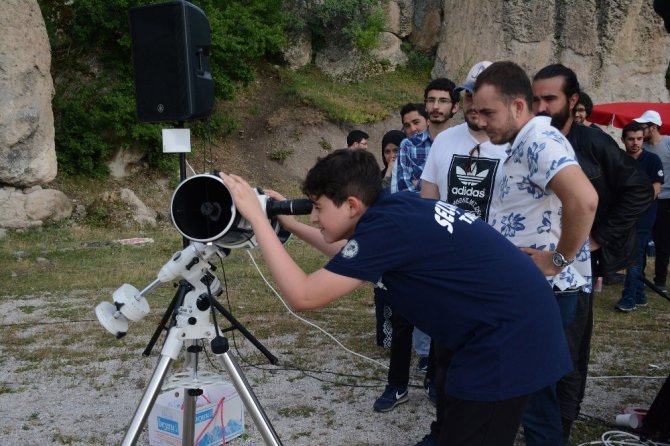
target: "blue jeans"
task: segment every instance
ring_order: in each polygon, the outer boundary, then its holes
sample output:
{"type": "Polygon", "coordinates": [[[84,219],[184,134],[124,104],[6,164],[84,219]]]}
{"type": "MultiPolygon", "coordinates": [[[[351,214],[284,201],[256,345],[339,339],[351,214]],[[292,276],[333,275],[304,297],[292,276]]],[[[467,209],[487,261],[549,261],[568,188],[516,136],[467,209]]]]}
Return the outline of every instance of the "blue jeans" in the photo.
{"type": "Polygon", "coordinates": [[[646,247],[651,237],[651,232],[648,230],[642,230],[638,229],[636,233],[637,240],[636,253],[636,262],[627,269],[622,295],[622,299],[633,304],[643,304],[647,302],[647,298],[645,294],[645,285],[641,278],[644,273],[644,268],[646,264],[646,247]]]}
{"type": "Polygon", "coordinates": [[[431,338],[426,334],[417,328],[415,327],[413,331],[413,346],[415,351],[419,356],[424,357],[428,357],[430,349],[431,338]]]}
{"type": "MultiPolygon", "coordinates": [[[[560,406],[556,391],[556,382],[531,394],[522,418],[526,446],[563,446],[564,442],[560,406]]],[[[564,330],[574,321],[580,292],[576,291],[555,293],[560,312],[564,330]]]]}

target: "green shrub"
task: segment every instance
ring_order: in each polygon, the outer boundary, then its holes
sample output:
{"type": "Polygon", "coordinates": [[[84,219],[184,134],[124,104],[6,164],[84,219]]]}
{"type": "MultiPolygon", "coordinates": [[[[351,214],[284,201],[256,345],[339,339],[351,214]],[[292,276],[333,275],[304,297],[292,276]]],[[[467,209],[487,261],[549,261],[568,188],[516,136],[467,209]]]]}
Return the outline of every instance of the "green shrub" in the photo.
{"type": "Polygon", "coordinates": [[[385,22],[385,18],[381,9],[374,9],[366,17],[364,23],[355,25],[354,29],[352,30],[354,46],[360,50],[367,51],[374,49],[378,46],[380,33],[384,30],[385,22]]]}
{"type": "Polygon", "coordinates": [[[380,7],[382,0],[286,0],[285,5],[291,18],[286,22],[290,32],[309,30],[312,36],[313,45],[317,50],[325,46],[326,42],[346,40],[353,46],[364,51],[372,49],[376,46],[379,33],[384,29],[384,17],[380,7]]]}
{"type": "Polygon", "coordinates": [[[291,149],[281,148],[278,148],[271,150],[268,156],[271,160],[278,161],[283,161],[285,160],[295,152],[291,149]]]}

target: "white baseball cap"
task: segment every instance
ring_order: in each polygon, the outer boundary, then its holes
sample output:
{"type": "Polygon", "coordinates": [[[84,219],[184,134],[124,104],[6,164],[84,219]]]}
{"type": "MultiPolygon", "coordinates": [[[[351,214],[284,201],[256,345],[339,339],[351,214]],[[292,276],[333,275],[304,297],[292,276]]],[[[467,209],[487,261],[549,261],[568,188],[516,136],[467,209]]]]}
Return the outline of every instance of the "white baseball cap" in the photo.
{"type": "Polygon", "coordinates": [[[656,125],[660,127],[662,124],[661,118],[659,113],[653,110],[647,110],[639,117],[633,120],[639,123],[651,123],[656,125]]]}
{"type": "Polygon", "coordinates": [[[493,63],[489,61],[481,61],[474,65],[470,70],[463,84],[455,89],[456,93],[465,90],[472,93],[474,89],[474,85],[478,75],[493,63]]]}

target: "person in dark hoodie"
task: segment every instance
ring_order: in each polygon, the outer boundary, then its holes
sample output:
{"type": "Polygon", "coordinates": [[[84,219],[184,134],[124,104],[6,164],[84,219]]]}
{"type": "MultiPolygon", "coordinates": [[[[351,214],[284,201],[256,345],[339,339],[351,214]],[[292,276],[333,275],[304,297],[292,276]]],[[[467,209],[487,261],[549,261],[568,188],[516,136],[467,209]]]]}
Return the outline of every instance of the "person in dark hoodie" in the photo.
{"type": "Polygon", "coordinates": [[[406,137],[404,132],[397,130],[391,130],[384,134],[381,145],[382,153],[382,159],[384,167],[381,171],[382,180],[382,184],[385,189],[389,189],[392,176],[392,172],[394,163],[397,158],[400,144],[405,137],[406,137]]]}

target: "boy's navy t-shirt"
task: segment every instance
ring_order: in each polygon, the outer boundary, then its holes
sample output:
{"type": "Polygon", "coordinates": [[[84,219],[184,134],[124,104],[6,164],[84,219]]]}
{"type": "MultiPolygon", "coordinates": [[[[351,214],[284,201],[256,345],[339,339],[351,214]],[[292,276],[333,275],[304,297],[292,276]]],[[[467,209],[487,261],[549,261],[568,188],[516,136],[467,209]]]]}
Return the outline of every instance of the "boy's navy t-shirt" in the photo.
{"type": "Polygon", "coordinates": [[[390,305],[437,342],[454,353],[447,377],[446,392],[459,399],[485,401],[499,401],[528,394],[555,382],[572,368],[555,297],[546,279],[529,257],[484,222],[444,202],[422,199],[410,191],[384,195],[360,218],[353,235],[345,246],[324,268],[334,273],[371,282],[380,288],[380,294],[390,305]]]}

